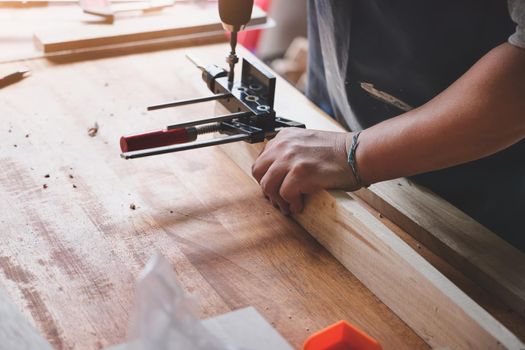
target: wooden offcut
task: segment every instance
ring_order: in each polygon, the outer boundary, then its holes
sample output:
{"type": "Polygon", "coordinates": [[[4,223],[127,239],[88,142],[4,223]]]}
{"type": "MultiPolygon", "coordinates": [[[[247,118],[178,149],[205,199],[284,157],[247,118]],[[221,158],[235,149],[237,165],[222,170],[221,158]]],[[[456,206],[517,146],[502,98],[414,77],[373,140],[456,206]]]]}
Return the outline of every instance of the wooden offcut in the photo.
{"type": "MultiPolygon", "coordinates": [[[[132,43],[142,43],[150,41],[199,36],[200,35],[211,35],[224,36],[224,31],[217,15],[217,8],[213,6],[200,7],[196,6],[183,6],[176,4],[173,8],[165,10],[161,13],[156,15],[144,15],[139,17],[117,20],[111,24],[86,24],[79,26],[44,29],[36,30],[34,37],[34,41],[37,48],[45,53],[75,50],[81,50],[122,45],[132,43]]],[[[247,27],[266,24],[267,20],[266,14],[259,7],[254,7],[251,20],[247,27]]]]}
{"type": "Polygon", "coordinates": [[[498,297],[516,312],[525,316],[525,255],[520,251],[443,199],[426,189],[406,179],[398,179],[376,184],[365,190],[358,191],[356,195],[394,222],[440,256],[498,297]]]}

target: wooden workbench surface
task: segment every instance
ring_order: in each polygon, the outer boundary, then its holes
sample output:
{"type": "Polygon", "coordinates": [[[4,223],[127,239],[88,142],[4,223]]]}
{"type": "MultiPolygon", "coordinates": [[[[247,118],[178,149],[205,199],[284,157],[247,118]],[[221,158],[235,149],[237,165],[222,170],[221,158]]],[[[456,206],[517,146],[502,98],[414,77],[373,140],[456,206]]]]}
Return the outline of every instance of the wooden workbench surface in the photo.
{"type": "MultiPolygon", "coordinates": [[[[426,344],[295,222],[283,216],[264,199],[256,183],[242,172],[218,147],[131,161],[120,160],[118,143],[120,135],[163,127],[169,123],[203,117],[214,113],[216,107],[211,103],[146,113],[146,105],[177,98],[187,98],[208,94],[198,72],[184,57],[184,49],[56,64],[41,59],[22,63],[32,69],[32,75],[23,81],[0,90],[0,168],[0,222],[2,226],[2,241],[0,245],[0,286],[30,321],[58,349],[83,348],[92,349],[123,342],[133,300],[134,280],[154,251],[159,251],[170,260],[187,293],[197,297],[201,304],[200,315],[207,318],[252,304],[297,349],[311,332],[345,318],[378,339],[386,349],[427,348],[426,344]],[[86,131],[97,121],[99,133],[91,138],[86,131]]],[[[195,54],[210,63],[222,63],[227,52],[225,45],[193,48],[195,54]]],[[[9,70],[18,64],[0,65],[0,70],[9,70]]]]}

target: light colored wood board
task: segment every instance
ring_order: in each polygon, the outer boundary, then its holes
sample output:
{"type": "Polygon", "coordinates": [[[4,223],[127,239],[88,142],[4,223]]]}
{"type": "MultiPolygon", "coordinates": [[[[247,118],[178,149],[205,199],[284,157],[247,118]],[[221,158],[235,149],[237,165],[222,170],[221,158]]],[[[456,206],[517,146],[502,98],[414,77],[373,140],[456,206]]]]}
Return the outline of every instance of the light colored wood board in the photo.
{"type": "MultiPolygon", "coordinates": [[[[525,315],[525,255],[492,232],[461,211],[432,192],[405,179],[399,179],[375,184],[368,189],[359,190],[356,194],[381,213],[426,245],[435,253],[446,260],[472,280],[492,293],[519,314],[525,315]]],[[[345,130],[318,108],[304,96],[296,97],[295,89],[282,80],[278,83],[276,99],[276,111],[280,116],[306,123],[307,128],[331,131],[341,131],[345,130]],[[291,94],[294,96],[294,103],[289,103],[291,94]]],[[[258,151],[252,150],[249,156],[251,159],[258,151]]]]}
{"type": "MultiPolygon", "coordinates": [[[[131,42],[136,42],[201,33],[208,33],[223,32],[216,5],[204,7],[175,5],[172,9],[167,9],[157,16],[145,16],[136,18],[119,20],[110,25],[104,24],[84,26],[79,28],[57,28],[49,30],[37,30],[34,38],[36,47],[45,53],[82,49],[123,44],[131,42]]],[[[266,23],[266,14],[255,6],[249,25],[260,25],[266,23]]]]}
{"type": "Polygon", "coordinates": [[[50,344],[30,325],[9,299],[2,289],[0,287],[0,350],[51,350],[52,348],[50,344]]]}
{"type": "MultiPolygon", "coordinates": [[[[125,162],[119,155],[119,136],[159,128],[170,124],[213,114],[216,106],[211,103],[147,113],[145,106],[177,98],[188,98],[209,94],[196,68],[183,56],[188,49],[181,49],[62,64],[41,60],[26,62],[33,74],[28,78],[2,90],[0,141],[0,222],[2,226],[0,281],[13,302],[56,348],[94,349],[120,343],[124,340],[134,293],[133,288],[137,275],[152,254],[158,250],[170,260],[186,292],[200,301],[200,317],[207,318],[252,304],[293,347],[299,348],[310,333],[345,318],[376,338],[388,349],[425,349],[429,346],[369,291],[342,265],[294,221],[284,217],[261,196],[259,187],[217,147],[125,162]],[[93,139],[86,133],[96,120],[101,128],[93,139]],[[137,210],[128,208],[133,202],[137,210]]],[[[191,49],[205,62],[221,64],[228,49],[226,45],[191,49]]],[[[0,65],[8,70],[18,65],[0,65]]]]}
{"type": "Polygon", "coordinates": [[[473,279],[497,296],[516,312],[525,316],[525,255],[492,232],[440,197],[407,179],[399,179],[376,184],[370,187],[368,191],[358,191],[357,195],[405,230],[409,232],[437,254],[445,258],[453,265],[462,270],[473,279]]]}

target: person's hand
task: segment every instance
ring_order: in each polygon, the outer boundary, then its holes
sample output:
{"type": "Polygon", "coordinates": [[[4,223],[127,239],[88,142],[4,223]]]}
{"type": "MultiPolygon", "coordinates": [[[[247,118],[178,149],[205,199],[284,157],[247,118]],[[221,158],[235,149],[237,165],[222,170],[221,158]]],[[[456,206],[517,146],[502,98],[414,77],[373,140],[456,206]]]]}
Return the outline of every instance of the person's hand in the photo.
{"type": "Polygon", "coordinates": [[[329,132],[295,128],[285,128],[278,133],[275,138],[269,141],[255,162],[252,167],[252,174],[259,183],[264,193],[274,205],[279,207],[284,214],[297,213],[301,211],[303,207],[302,195],[314,192],[320,189],[336,189],[354,190],[358,189],[357,182],[347,161],[347,151],[352,141],[352,133],[329,132]]]}

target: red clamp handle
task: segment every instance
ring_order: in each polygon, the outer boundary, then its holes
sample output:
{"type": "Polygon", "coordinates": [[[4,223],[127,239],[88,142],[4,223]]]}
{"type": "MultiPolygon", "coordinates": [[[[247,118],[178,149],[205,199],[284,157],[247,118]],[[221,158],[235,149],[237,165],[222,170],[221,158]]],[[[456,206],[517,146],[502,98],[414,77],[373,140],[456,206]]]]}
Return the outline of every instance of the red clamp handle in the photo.
{"type": "Polygon", "coordinates": [[[180,128],[178,129],[155,131],[141,134],[126,136],[122,136],[120,139],[121,152],[127,152],[146,149],[166,146],[194,141],[198,135],[189,131],[188,128],[180,128]]]}

